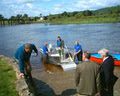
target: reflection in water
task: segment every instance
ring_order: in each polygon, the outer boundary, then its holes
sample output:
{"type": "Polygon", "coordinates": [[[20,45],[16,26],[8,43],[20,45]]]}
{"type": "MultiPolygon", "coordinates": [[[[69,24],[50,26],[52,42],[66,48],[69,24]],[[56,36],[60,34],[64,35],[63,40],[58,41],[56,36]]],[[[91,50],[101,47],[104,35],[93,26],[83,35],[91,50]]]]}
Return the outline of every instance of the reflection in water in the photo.
{"type": "Polygon", "coordinates": [[[62,67],[57,65],[51,64],[44,64],[45,69],[50,71],[53,72],[59,72],[63,71],[62,67]]]}

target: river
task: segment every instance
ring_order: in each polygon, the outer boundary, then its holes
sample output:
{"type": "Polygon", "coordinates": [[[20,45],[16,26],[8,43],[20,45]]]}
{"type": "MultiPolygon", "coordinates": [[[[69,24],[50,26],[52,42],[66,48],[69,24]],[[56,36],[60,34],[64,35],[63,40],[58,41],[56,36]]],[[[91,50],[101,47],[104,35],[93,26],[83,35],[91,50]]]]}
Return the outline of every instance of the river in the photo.
{"type": "Polygon", "coordinates": [[[70,50],[71,51],[73,51],[74,45],[74,43],[77,39],[82,46],[83,50],[88,50],[92,52],[93,53],[97,52],[100,48],[108,48],[110,51],[110,53],[114,53],[119,54],[120,52],[120,23],[114,23],[112,24],[77,24],[63,25],[59,25],[41,24],[32,24],[20,25],[16,25],[10,26],[0,27],[0,54],[2,54],[9,57],[13,57],[14,54],[17,48],[21,46],[22,44],[27,43],[31,43],[35,44],[38,49],[43,46],[44,42],[46,42],[49,44],[53,44],[54,49],[56,45],[57,36],[59,35],[65,42],[65,43],[70,50]]]}

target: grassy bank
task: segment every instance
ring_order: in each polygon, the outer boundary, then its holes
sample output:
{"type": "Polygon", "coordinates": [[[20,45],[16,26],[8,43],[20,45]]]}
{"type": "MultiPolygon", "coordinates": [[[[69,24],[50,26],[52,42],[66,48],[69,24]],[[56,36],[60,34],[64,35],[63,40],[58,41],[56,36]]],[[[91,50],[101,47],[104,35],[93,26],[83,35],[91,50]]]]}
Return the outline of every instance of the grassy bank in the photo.
{"type": "MultiPolygon", "coordinates": [[[[41,20],[40,22],[39,18],[37,21],[32,21],[28,23],[30,24],[39,23],[43,23],[58,24],[87,24],[102,23],[120,23],[120,14],[117,16],[113,16],[105,15],[91,16],[76,17],[67,17],[57,18],[49,20],[50,19],[45,20],[41,20]]],[[[8,23],[9,22],[5,21],[5,25],[8,25],[8,23]]],[[[13,25],[15,25],[14,22],[13,25]]]]}
{"type": "Polygon", "coordinates": [[[7,64],[6,64],[4,60],[0,60],[0,96],[18,96],[18,94],[15,88],[15,83],[16,79],[15,72],[14,72],[12,67],[7,64]]]}
{"type": "Polygon", "coordinates": [[[90,17],[80,17],[82,18],[71,17],[67,18],[69,17],[65,18],[54,19],[50,21],[51,20],[43,21],[45,22],[41,21],[40,23],[43,23],[41,22],[45,23],[48,22],[46,23],[57,24],[84,24],[97,23],[119,23],[120,21],[120,17],[101,17],[103,16],[99,17],[92,16],[90,17]]]}

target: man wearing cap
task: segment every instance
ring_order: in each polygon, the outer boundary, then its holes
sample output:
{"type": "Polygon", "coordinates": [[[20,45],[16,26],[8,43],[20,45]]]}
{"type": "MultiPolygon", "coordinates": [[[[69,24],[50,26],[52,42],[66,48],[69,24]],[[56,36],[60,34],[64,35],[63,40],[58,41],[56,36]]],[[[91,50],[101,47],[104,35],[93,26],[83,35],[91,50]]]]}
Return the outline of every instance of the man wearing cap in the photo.
{"type": "Polygon", "coordinates": [[[15,56],[16,60],[17,58],[19,62],[19,67],[20,73],[19,77],[24,76],[25,76],[26,73],[29,77],[30,78],[32,78],[31,73],[31,69],[32,71],[30,63],[30,57],[33,49],[35,52],[37,57],[38,53],[38,51],[35,46],[34,44],[27,44],[29,43],[25,44],[18,48],[14,56],[15,56]]]}

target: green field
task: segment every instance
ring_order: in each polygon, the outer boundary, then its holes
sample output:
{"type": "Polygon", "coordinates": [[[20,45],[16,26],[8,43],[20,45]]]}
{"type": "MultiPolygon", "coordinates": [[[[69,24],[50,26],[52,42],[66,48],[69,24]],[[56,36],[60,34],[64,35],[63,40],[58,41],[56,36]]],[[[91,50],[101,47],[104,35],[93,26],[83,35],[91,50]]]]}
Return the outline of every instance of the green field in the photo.
{"type": "Polygon", "coordinates": [[[56,19],[50,20],[52,21],[48,20],[38,21],[35,23],[43,23],[58,24],[86,24],[101,23],[119,23],[120,21],[120,16],[115,17],[109,16],[88,16],[86,17],[77,18],[75,17],[69,17],[56,19]]]}
{"type": "Polygon", "coordinates": [[[15,72],[14,72],[12,67],[7,64],[6,64],[4,60],[0,60],[0,96],[18,96],[18,92],[17,92],[15,87],[16,85],[15,86],[16,80],[15,72]]]}

